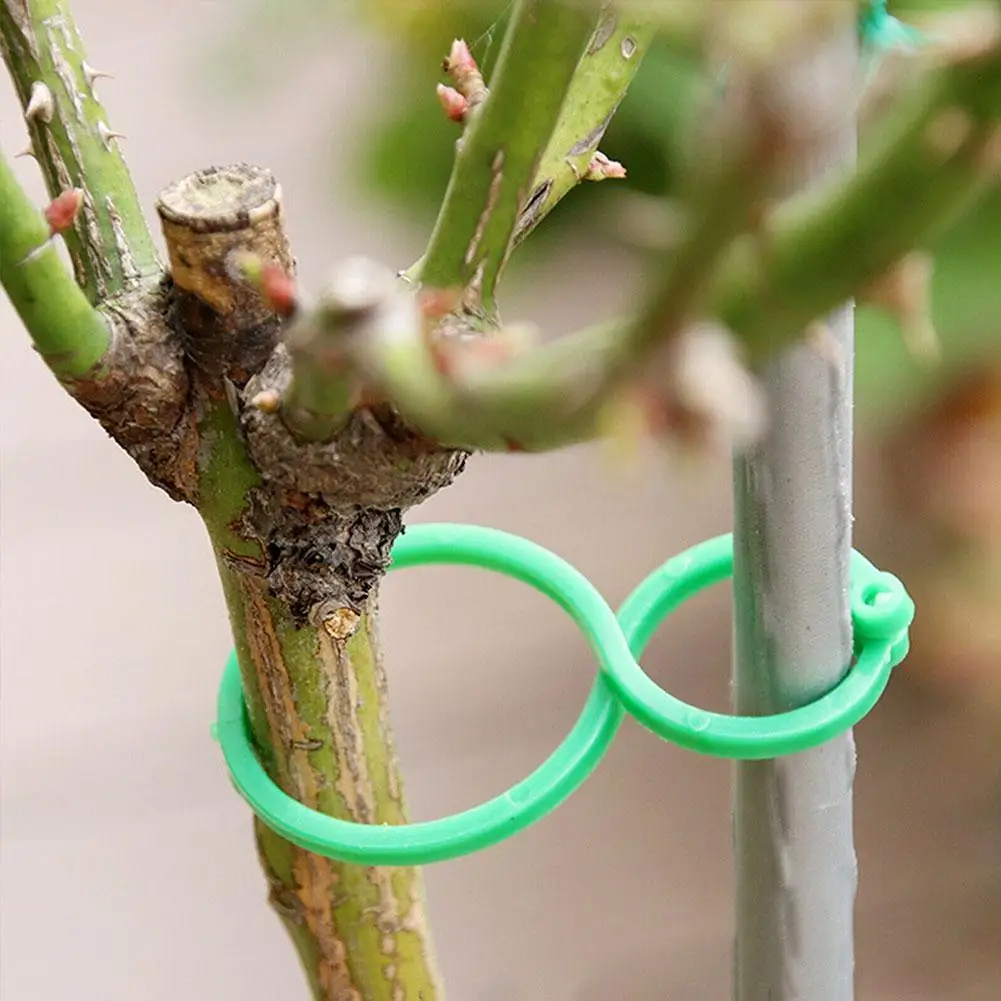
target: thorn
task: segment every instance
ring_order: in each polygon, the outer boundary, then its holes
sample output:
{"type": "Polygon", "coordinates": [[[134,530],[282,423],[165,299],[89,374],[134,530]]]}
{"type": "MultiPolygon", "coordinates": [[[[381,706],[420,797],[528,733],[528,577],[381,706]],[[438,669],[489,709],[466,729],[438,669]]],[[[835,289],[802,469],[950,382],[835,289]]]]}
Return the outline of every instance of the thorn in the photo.
{"type": "Polygon", "coordinates": [[[62,192],[44,210],[44,217],[49,226],[50,236],[64,233],[72,227],[83,203],[84,193],[82,189],[76,188],[62,192]]]}
{"type": "Polygon", "coordinates": [[[266,414],[274,414],[280,409],[281,401],[281,394],[275,389],[271,388],[262,390],[254,395],[249,402],[250,406],[266,414]]]}
{"type": "Polygon", "coordinates": [[[125,135],[111,130],[104,121],[99,121],[97,128],[100,139],[106,150],[110,150],[112,141],[128,137],[125,135]]]}
{"type": "Polygon", "coordinates": [[[38,120],[46,124],[52,121],[55,109],[54,99],[50,89],[44,82],[36,81],[31,85],[30,97],[25,109],[24,116],[28,122],[38,120]]]}
{"type": "Polygon", "coordinates": [[[436,88],[438,98],[449,120],[460,124],[464,122],[469,108],[469,102],[458,90],[444,84],[439,83],[436,88]]]}
{"type": "Polygon", "coordinates": [[[22,260],[17,263],[19,267],[25,266],[37,258],[47,249],[53,245],[54,236],[49,236],[44,242],[26,255],[22,260]]]}
{"type": "Polygon", "coordinates": [[[113,79],[113,75],[104,71],[91,67],[87,62],[83,62],[81,69],[88,87],[93,91],[95,81],[102,78],[113,79]]]}
{"type": "Polygon", "coordinates": [[[610,159],[598,150],[593,156],[584,175],[584,180],[599,181],[606,179],[620,179],[626,177],[626,169],[621,163],[610,159]]]}
{"type": "Polygon", "coordinates": [[[15,158],[31,157],[36,159],[36,155],[32,145],[30,142],[26,148],[15,154],[15,158]]]}

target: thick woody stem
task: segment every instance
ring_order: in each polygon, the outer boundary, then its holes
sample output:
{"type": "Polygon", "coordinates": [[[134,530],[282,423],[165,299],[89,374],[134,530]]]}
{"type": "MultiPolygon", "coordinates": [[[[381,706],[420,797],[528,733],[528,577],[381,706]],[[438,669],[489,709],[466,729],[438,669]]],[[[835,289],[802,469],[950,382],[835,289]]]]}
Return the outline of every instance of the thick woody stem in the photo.
{"type": "Polygon", "coordinates": [[[0,0],[0,49],[20,97],[31,141],[30,150],[40,164],[51,197],[76,187],[83,191],[83,202],[74,226],[64,234],[78,282],[92,304],[133,288],[159,273],[157,255],[132,180],[118,147],[119,136],[109,127],[107,114],[95,95],[95,81],[105,74],[88,65],[82,43],[65,0],[0,0]]]}
{"type": "Polygon", "coordinates": [[[496,285],[510,250],[518,217],[529,196],[540,159],[550,139],[575,70],[594,27],[594,17],[572,0],[517,0],[490,86],[490,96],[472,113],[457,154],[454,170],[426,253],[418,269],[410,272],[428,287],[464,290],[468,311],[494,316],[496,285]]]}
{"type": "MultiPolygon", "coordinates": [[[[270,299],[244,273],[247,259],[289,272],[293,259],[283,230],[280,191],[270,172],[243,164],[198,172],[167,189],[157,202],[172,267],[176,321],[182,326],[193,375],[195,502],[208,528],[227,600],[253,732],[263,764],[282,789],[314,809],[361,823],[404,823],[405,810],[388,717],[387,695],[375,631],[377,583],[401,524],[402,499],[380,467],[364,480],[385,438],[372,432],[353,456],[344,448],[319,457],[300,449],[273,414],[274,428],[247,426],[240,390],[263,367],[282,364],[284,348],[274,349],[281,328],[270,299]],[[307,483],[313,460],[330,484],[307,483]],[[367,483],[381,484],[386,496],[377,498],[364,492],[367,483]],[[342,508],[327,503],[339,489],[344,492],[342,508]]],[[[292,936],[317,1001],[434,1001],[441,992],[424,911],[423,889],[419,871],[345,865],[301,851],[258,824],[257,841],[272,904],[292,936]]],[[[433,468],[412,462],[424,493],[433,490],[433,468]]],[[[400,456],[387,456],[385,469],[396,469],[400,456]]]]}

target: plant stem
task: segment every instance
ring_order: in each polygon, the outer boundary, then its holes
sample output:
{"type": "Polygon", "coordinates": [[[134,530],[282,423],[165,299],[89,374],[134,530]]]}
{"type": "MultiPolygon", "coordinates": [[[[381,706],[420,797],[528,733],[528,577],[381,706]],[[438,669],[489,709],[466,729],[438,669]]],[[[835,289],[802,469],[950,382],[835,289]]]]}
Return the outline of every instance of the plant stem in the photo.
{"type": "MultiPolygon", "coordinates": [[[[312,808],[359,823],[402,823],[405,811],[388,716],[386,686],[376,639],[376,580],[401,524],[398,507],[375,511],[356,490],[351,512],[334,509],[294,480],[306,459],[289,440],[292,482],[281,482],[277,468],[256,462],[240,414],[239,390],[274,357],[280,326],[267,304],[230,263],[249,254],[289,271],[292,257],[284,231],[279,189],[270,172],[243,165],[200,171],[167,188],[158,203],[173,272],[177,315],[183,319],[192,377],[197,488],[193,499],[209,531],[228,606],[250,718],[262,763],[286,792],[312,808]]],[[[356,997],[371,1001],[431,1001],[442,996],[425,917],[420,871],[339,864],[302,851],[256,824],[257,845],[273,905],[294,941],[316,1001],[356,997]]]]}
{"type": "Polygon", "coordinates": [[[44,360],[59,379],[72,380],[90,375],[107,352],[110,344],[110,329],[67,272],[50,237],[49,228],[41,214],[23,192],[5,159],[0,155],[0,281],[44,360]]]}
{"type": "Polygon", "coordinates": [[[575,70],[594,27],[594,17],[571,0],[516,0],[486,101],[476,111],[459,145],[454,170],[418,276],[426,287],[465,290],[468,311],[494,316],[496,285],[507,258],[520,211],[527,201],[540,159],[552,135],[575,70]]]}
{"type": "Polygon", "coordinates": [[[649,19],[636,16],[628,5],[623,9],[615,2],[604,6],[596,28],[575,71],[554,130],[536,171],[530,194],[522,207],[514,236],[515,245],[519,244],[534,230],[565,195],[580,182],[609,124],[638,70],[655,33],[649,19]]]}
{"type": "Polygon", "coordinates": [[[84,190],[84,201],[74,228],[65,235],[78,284],[92,304],[121,292],[160,272],[157,256],[132,180],[110,128],[105,110],[94,94],[94,70],[87,64],[82,42],[65,0],[0,0],[0,48],[24,108],[35,98],[37,108],[28,119],[32,151],[41,166],[51,197],[74,187],[84,190]]]}
{"type": "MultiPolygon", "coordinates": [[[[317,811],[363,823],[406,823],[406,811],[388,720],[388,693],[376,636],[375,595],[361,617],[342,616],[342,630],[297,624],[284,604],[269,595],[266,582],[259,574],[223,566],[223,576],[257,743],[271,775],[286,792],[317,811]]],[[[353,995],[369,1001],[436,1001],[442,994],[425,913],[423,886],[418,869],[365,867],[324,859],[293,846],[258,823],[256,829],[260,857],[269,885],[269,899],[295,943],[317,1000],[330,1001],[353,995]]]]}

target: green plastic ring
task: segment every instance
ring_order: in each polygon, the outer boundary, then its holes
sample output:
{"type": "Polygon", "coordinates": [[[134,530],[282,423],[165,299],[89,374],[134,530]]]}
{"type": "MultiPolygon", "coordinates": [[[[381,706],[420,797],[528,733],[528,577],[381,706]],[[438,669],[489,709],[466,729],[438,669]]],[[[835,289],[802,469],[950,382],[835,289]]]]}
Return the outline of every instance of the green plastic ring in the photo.
{"type": "MultiPolygon", "coordinates": [[[[235,652],[229,657],[219,694],[217,734],[234,785],[256,814],[274,831],[304,849],[330,858],[367,865],[421,865],[462,856],[493,845],[517,833],[555,809],[587,779],[611,745],[624,715],[603,674],[599,674],[576,724],[554,753],[533,773],[506,792],[476,807],[444,818],[398,826],[365,825],[336,819],[310,809],[283,793],[262,768],[253,747],[235,652]]],[[[555,601],[571,615],[601,660],[601,649],[622,637],[615,615],[593,585],[566,561],[532,542],[497,530],[474,526],[434,524],[411,527],[394,545],[392,570],[438,563],[473,565],[505,574],[531,585],[555,601]]]]}
{"type": "Polygon", "coordinates": [[[552,811],[586,780],[612,744],[626,709],[659,736],[702,753],[735,758],[769,758],[814,747],[858,722],[875,704],[886,685],[891,669],[907,652],[906,630],[915,608],[898,580],[875,569],[860,553],[853,556],[852,612],[856,627],[856,664],[835,690],[809,706],[769,717],[738,717],[706,712],[670,696],[645,675],[636,660],[664,618],[686,599],[732,573],[732,541],[729,535],[705,542],[668,561],[639,585],[616,616],[598,592],[572,565],[534,543],[496,530],[465,525],[425,525],[412,528],[394,546],[392,570],[435,563],[474,565],[508,575],[536,588],[569,613],[588,640],[602,668],[577,723],[552,755],[528,777],[504,793],[476,807],[438,820],[395,826],[362,825],[319,814],[283,793],[265,772],[254,751],[236,656],[231,654],[220,685],[216,733],[234,786],[264,823],[287,840],[322,856],[367,865],[420,865],[468,854],[505,840],[552,811]]]}
{"type": "MultiPolygon", "coordinates": [[[[914,615],[914,605],[898,578],[879,571],[857,551],[852,554],[851,608],[855,634],[855,663],[842,681],[832,690],[811,704],[783,713],[766,716],[737,716],[706,711],[681,701],[657,686],[633,658],[616,657],[603,664],[626,711],[661,738],[705,754],[743,760],[775,758],[812,748],[853,727],[872,709],[887,685],[891,671],[907,652],[906,631],[914,615]]],[[[619,611],[620,625],[632,648],[642,651],[665,618],[684,601],[733,574],[732,536],[726,535],[703,542],[667,561],[634,590],[619,611]]]]}

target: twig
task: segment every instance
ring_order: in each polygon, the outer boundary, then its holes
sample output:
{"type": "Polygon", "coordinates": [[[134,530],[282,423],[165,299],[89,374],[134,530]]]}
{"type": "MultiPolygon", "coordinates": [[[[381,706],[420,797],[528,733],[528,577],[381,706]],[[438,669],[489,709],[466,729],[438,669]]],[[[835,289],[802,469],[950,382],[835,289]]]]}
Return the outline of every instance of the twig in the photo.
{"type": "Polygon", "coordinates": [[[111,338],[109,328],[65,268],[54,245],[54,229],[23,192],[6,160],[0,156],[0,281],[46,363],[60,379],[74,380],[91,374],[108,350],[111,338]]]}
{"type": "Polygon", "coordinates": [[[574,72],[594,27],[594,17],[569,0],[517,0],[486,100],[472,113],[461,143],[446,195],[426,253],[419,265],[419,277],[426,287],[463,290],[467,311],[488,316],[494,315],[496,284],[508,256],[519,213],[527,200],[538,163],[555,127],[574,72]]]}

